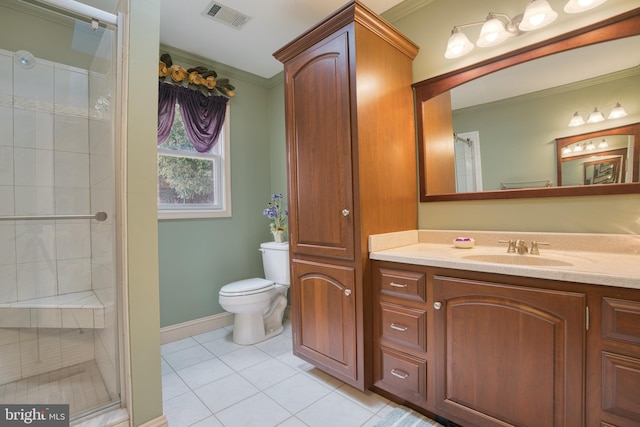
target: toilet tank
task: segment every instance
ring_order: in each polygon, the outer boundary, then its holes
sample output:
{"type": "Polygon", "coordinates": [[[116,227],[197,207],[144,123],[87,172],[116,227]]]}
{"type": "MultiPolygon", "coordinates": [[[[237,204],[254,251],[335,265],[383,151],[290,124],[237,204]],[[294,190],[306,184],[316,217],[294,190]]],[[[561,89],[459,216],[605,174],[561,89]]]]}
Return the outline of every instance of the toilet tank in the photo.
{"type": "Polygon", "coordinates": [[[289,247],[288,242],[281,243],[271,242],[266,242],[260,244],[260,251],[262,252],[263,266],[265,275],[265,279],[270,280],[277,284],[286,285],[290,285],[289,253],[288,251],[289,247]]]}

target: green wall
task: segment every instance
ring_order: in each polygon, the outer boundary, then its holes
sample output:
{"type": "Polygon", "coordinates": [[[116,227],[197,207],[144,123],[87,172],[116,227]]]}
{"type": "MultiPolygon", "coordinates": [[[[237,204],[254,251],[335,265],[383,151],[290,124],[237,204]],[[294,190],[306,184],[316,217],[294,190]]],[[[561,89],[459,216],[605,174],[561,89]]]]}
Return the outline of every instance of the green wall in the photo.
{"type": "MultiPolygon", "coordinates": [[[[436,202],[419,204],[419,229],[442,229],[573,232],[640,234],[640,198],[636,195],[609,195],[605,196],[587,196],[579,198],[552,198],[476,201],[436,202]]],[[[429,2],[406,0],[403,4],[382,15],[408,37],[420,46],[420,51],[413,64],[413,77],[416,82],[467,66],[480,61],[593,23],[638,7],[638,0],[610,0],[602,6],[581,14],[571,15],[560,12],[557,21],[545,28],[510,40],[494,48],[476,49],[468,56],[454,60],[446,60],[443,56],[452,26],[483,20],[488,11],[504,13],[514,16],[522,12],[526,2],[507,2],[500,0],[488,0],[480,2],[465,0],[453,0],[429,2]],[[410,3],[427,6],[410,9],[404,7],[410,3]]],[[[550,5],[561,12],[566,1],[551,0],[550,5]]],[[[472,41],[478,36],[469,30],[468,36],[472,41]]]]}
{"type": "Polygon", "coordinates": [[[218,290],[229,282],[252,277],[263,277],[262,260],[258,249],[261,242],[272,240],[268,219],[261,215],[273,192],[286,193],[286,171],[281,160],[284,156],[284,111],[281,90],[270,90],[274,83],[256,76],[168,46],[161,46],[159,51],[170,53],[174,62],[183,66],[204,65],[216,70],[220,76],[228,77],[236,88],[236,96],[230,99],[230,124],[232,216],[228,218],[164,220],[158,221],[159,243],[160,298],[161,327],[168,326],[224,312],[218,303],[218,290]]]}

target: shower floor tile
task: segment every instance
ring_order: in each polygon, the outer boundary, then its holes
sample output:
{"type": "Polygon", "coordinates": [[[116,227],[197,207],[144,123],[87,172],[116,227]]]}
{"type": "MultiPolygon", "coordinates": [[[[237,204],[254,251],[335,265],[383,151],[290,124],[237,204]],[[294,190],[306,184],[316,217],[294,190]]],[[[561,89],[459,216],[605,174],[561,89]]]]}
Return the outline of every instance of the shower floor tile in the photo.
{"type": "Polygon", "coordinates": [[[70,417],[89,411],[94,408],[102,407],[112,402],[94,359],[86,362],[37,375],[17,381],[0,385],[0,401],[4,404],[45,404],[70,403],[70,417]]]}

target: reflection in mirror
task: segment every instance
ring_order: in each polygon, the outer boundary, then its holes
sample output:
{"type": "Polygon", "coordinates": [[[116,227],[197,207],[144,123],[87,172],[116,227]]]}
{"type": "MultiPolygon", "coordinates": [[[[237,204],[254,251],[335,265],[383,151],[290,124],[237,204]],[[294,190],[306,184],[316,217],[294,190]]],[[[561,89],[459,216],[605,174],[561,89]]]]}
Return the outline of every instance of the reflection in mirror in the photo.
{"type": "MultiPolygon", "coordinates": [[[[640,90],[640,66],[637,53],[640,49],[640,8],[618,17],[532,47],[523,49],[467,68],[415,84],[420,163],[421,201],[481,199],[596,194],[605,194],[591,185],[585,187],[584,162],[600,160],[574,157],[575,168],[555,153],[557,136],[576,134],[582,129],[593,131],[637,120],[640,115],[640,101],[636,95],[640,90]],[[580,128],[567,126],[575,114],[586,117],[596,108],[603,113],[605,120],[596,124],[587,123],[580,128]],[[630,112],[628,117],[607,119],[619,102],[630,112]],[[562,179],[561,164],[573,169],[569,181],[569,168],[562,179]]],[[[620,160],[619,175],[612,183],[621,184],[637,183],[639,178],[629,175],[638,161],[639,151],[628,148],[639,142],[627,137],[620,145],[628,149],[620,160]]],[[[638,188],[613,186],[607,194],[637,192],[638,188]]],[[[617,143],[611,139],[609,150],[617,148],[617,143]]],[[[596,181],[592,176],[591,183],[605,181],[600,176],[596,181]]],[[[590,166],[589,171],[605,167],[590,166]]],[[[590,141],[584,141],[585,150],[590,141]]],[[[597,146],[601,138],[593,141],[597,146]]]]}
{"type": "Polygon", "coordinates": [[[558,186],[594,185],[599,184],[632,183],[639,181],[639,171],[640,123],[639,123],[556,139],[558,186]]]}

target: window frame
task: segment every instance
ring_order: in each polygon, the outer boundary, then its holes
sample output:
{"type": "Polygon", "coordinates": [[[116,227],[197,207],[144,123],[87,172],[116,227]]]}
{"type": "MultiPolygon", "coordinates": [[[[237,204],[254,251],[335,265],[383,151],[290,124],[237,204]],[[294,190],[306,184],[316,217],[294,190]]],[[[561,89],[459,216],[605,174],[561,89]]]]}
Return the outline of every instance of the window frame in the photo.
{"type": "MultiPolygon", "coordinates": [[[[177,157],[189,157],[199,159],[212,159],[215,165],[220,167],[217,178],[221,180],[219,191],[221,191],[220,202],[221,207],[217,209],[194,207],[181,209],[169,208],[161,208],[159,203],[157,207],[158,220],[185,219],[232,217],[231,183],[230,131],[230,106],[227,102],[225,115],[225,119],[218,144],[222,144],[221,149],[221,154],[217,155],[203,155],[197,152],[191,153],[186,152],[188,155],[177,157]]],[[[163,149],[158,146],[156,155],[160,154],[175,155],[172,150],[163,149]]],[[[156,181],[159,175],[156,171],[156,181]]]]}

